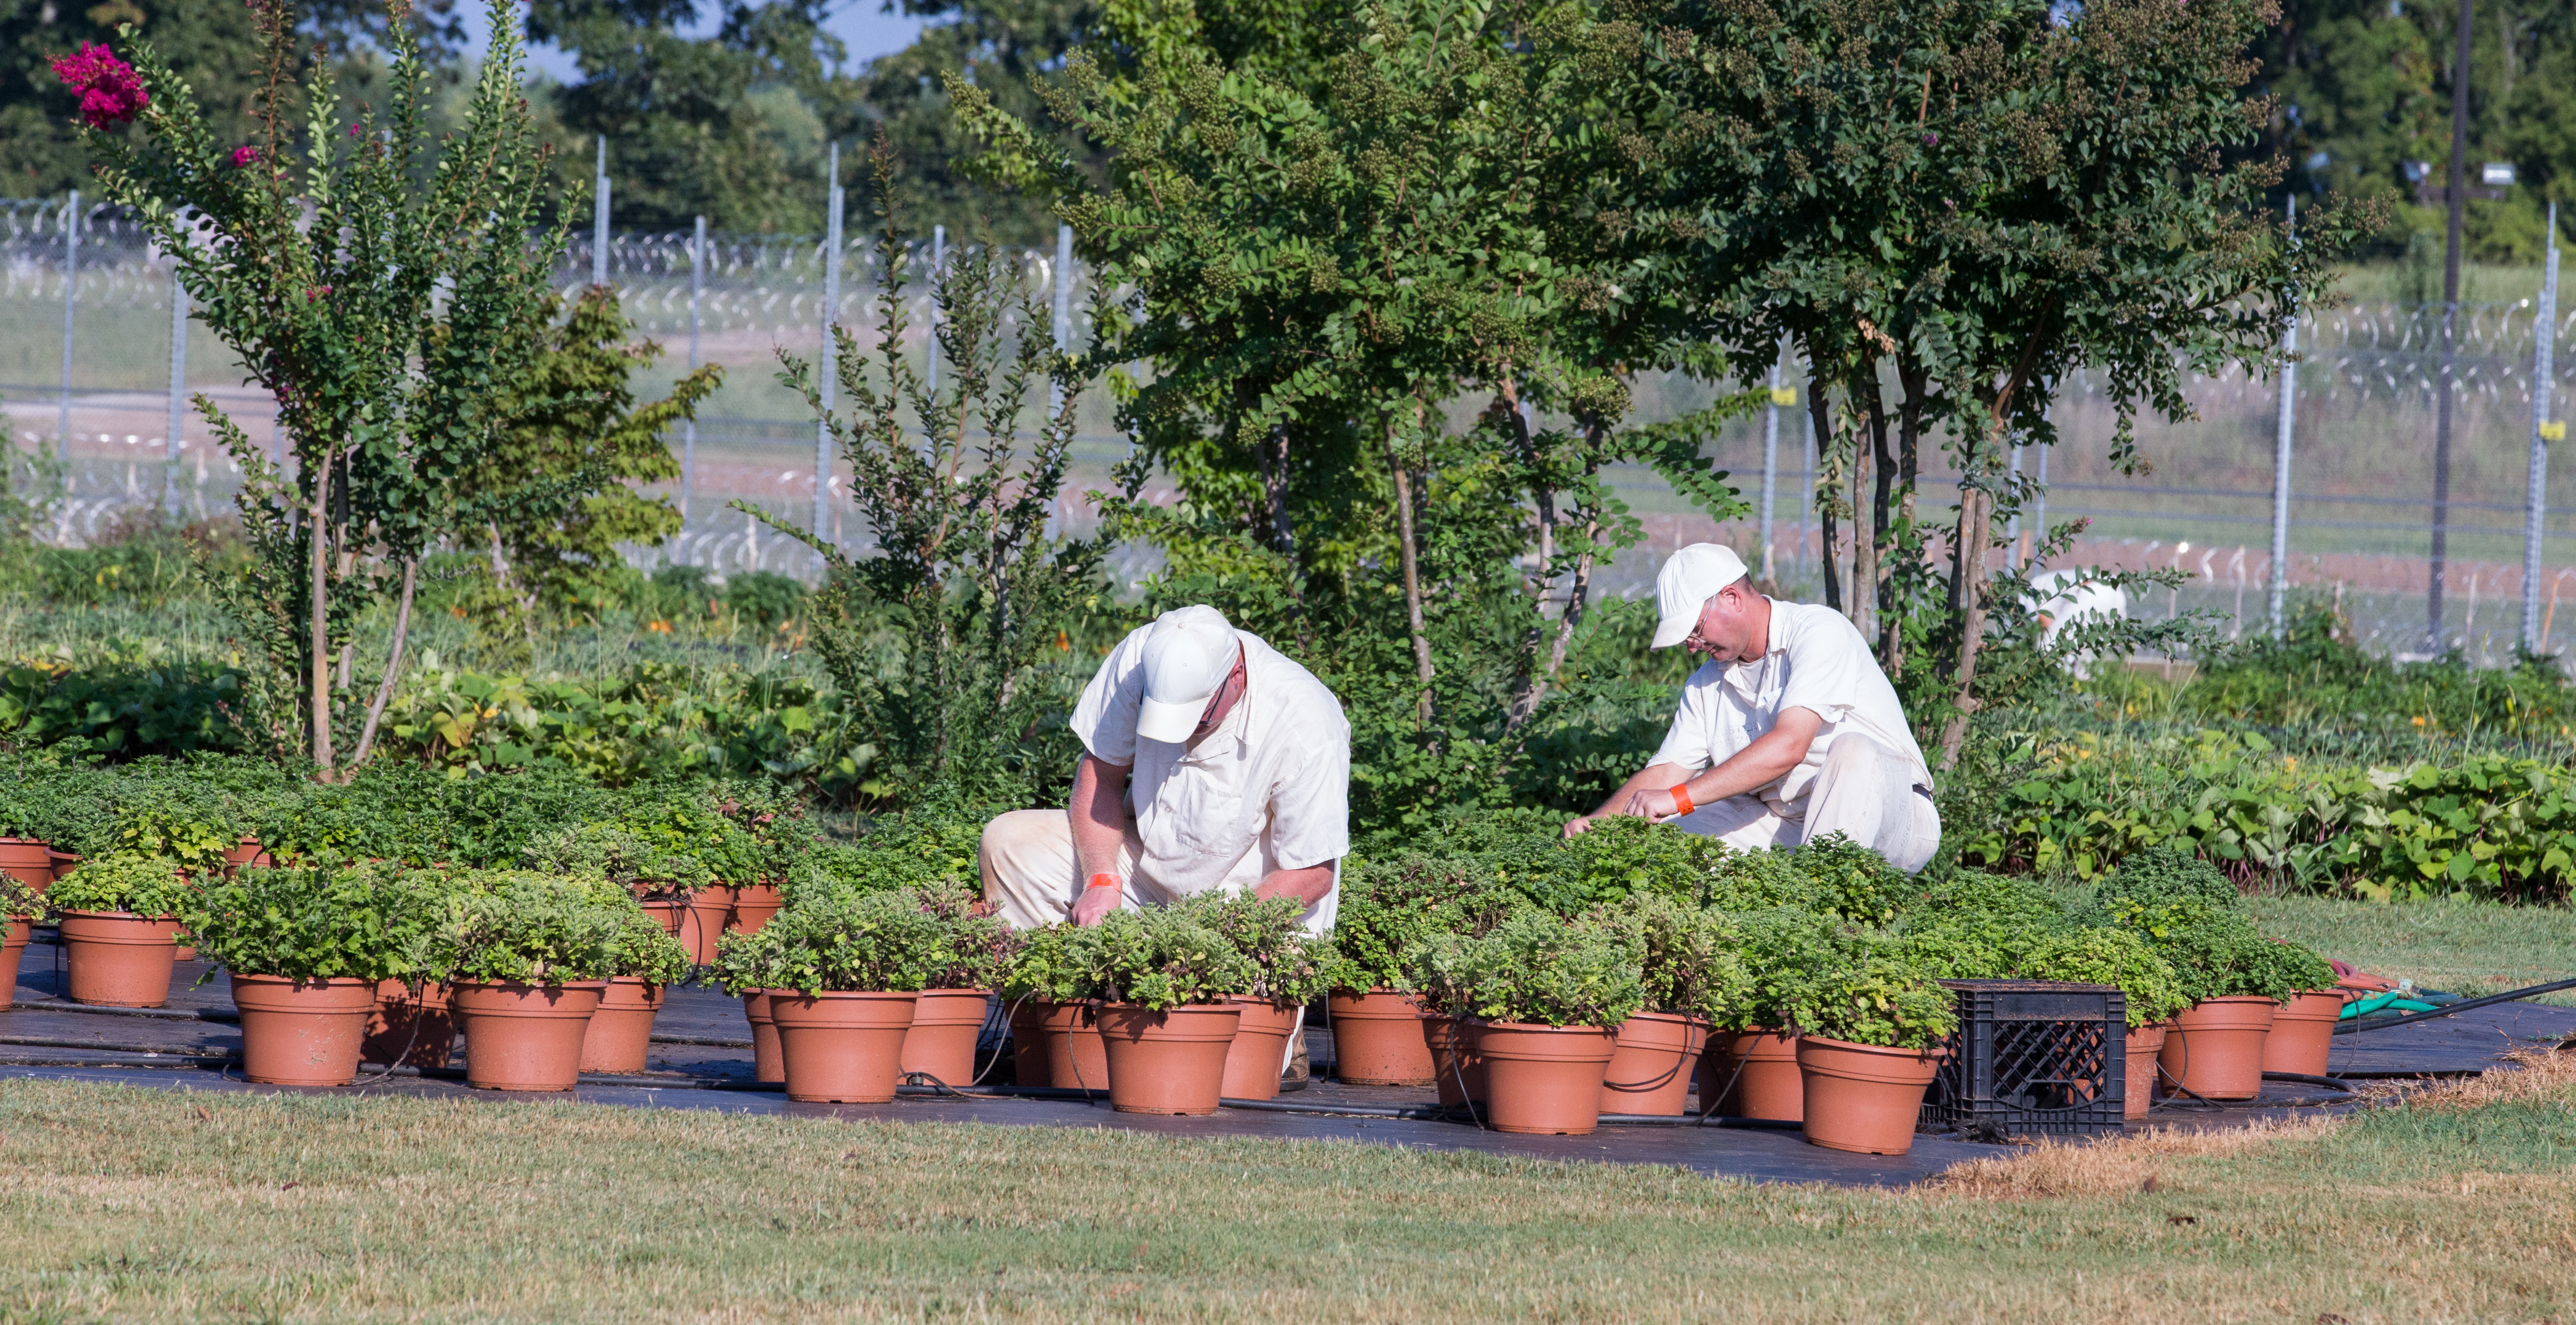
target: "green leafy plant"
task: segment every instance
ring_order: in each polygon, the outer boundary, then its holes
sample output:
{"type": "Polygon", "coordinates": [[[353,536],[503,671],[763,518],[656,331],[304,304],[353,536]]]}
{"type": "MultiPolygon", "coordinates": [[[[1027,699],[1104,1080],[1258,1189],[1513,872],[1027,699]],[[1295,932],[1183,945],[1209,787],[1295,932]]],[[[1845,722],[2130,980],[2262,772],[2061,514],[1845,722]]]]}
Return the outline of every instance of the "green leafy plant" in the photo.
{"type": "Polygon", "coordinates": [[[2018,978],[2116,986],[2125,993],[2127,1025],[2134,1029],[2160,1024],[2189,1006],[2190,1000],[2173,966],[2138,935],[2124,930],[2102,927],[2085,927],[2047,935],[2023,954],[2013,975],[2018,978]]]}
{"type": "Polygon", "coordinates": [[[1073,985],[1078,998],[1164,1010],[1179,1006],[1211,1004],[1253,993],[1260,974],[1227,936],[1208,925],[1195,911],[1177,906],[1112,911],[1097,927],[1097,939],[1075,950],[1088,958],[1073,985]]]}
{"type": "Polygon", "coordinates": [[[669,848],[614,823],[591,823],[562,829],[528,845],[524,853],[528,867],[549,874],[596,876],[626,890],[638,900],[683,900],[715,881],[698,854],[669,848]]]}
{"type": "Polygon", "coordinates": [[[178,915],[202,956],[223,969],[238,973],[298,979],[414,979],[423,971],[446,891],[444,874],[385,866],[246,868],[229,880],[210,883],[187,900],[178,915]]]}
{"type": "Polygon", "coordinates": [[[1737,1012],[1719,1020],[1720,1028],[1739,1031],[1784,1031],[1793,1025],[1795,1002],[1811,974],[1841,959],[1843,951],[1839,928],[1833,920],[1814,912],[1792,907],[1776,907],[1737,914],[1733,917],[1745,937],[1739,954],[1751,987],[1737,1012]]]}
{"type": "Polygon", "coordinates": [[[1838,833],[1805,844],[1790,854],[1790,864],[1819,889],[1818,909],[1856,923],[1879,925],[1892,920],[1917,890],[1915,882],[1873,851],[1838,833]]]}
{"type": "Polygon", "coordinates": [[[2274,939],[2267,942],[2260,951],[2260,958],[2250,963],[2258,971],[2262,991],[2287,1004],[2294,994],[2334,990],[2336,977],[2330,962],[2311,948],[2286,940],[2274,939]]]}
{"type": "Polygon", "coordinates": [[[979,901],[970,902],[950,891],[915,891],[920,907],[942,925],[941,950],[932,962],[925,989],[993,989],[999,986],[1017,959],[1024,944],[1023,936],[979,901]]]}
{"type": "Polygon", "coordinates": [[[765,945],[764,986],[814,992],[920,991],[957,956],[949,945],[950,925],[923,904],[922,896],[907,890],[810,900],[780,911],[761,932],[765,945]]]}
{"type": "Polygon", "coordinates": [[[1293,897],[1255,898],[1249,891],[1238,894],[1210,893],[1183,900],[1176,906],[1228,941],[1251,967],[1254,978],[1244,994],[1285,1007],[1301,1007],[1330,992],[1337,956],[1332,938],[1313,934],[1302,924],[1303,904],[1293,897]]]}
{"type": "Polygon", "coordinates": [[[1517,907],[1529,905],[1521,894],[1499,886],[1479,864],[1409,855],[1385,862],[1351,859],[1344,861],[1342,892],[1334,934],[1337,959],[1329,977],[1335,992],[1358,995],[1373,989],[1403,986],[1406,951],[1437,933],[1482,929],[1517,907]]]}
{"type": "Polygon", "coordinates": [[[1692,1016],[1722,1024],[1741,1015],[1750,1000],[1754,983],[1744,961],[1745,934],[1740,924],[1727,913],[1677,902],[1661,896],[1647,895],[1629,898],[1608,915],[1635,928],[1642,944],[1643,1011],[1692,1016]]]}
{"type": "Polygon", "coordinates": [[[1788,1009],[1788,1022],[1800,1033],[1862,1045],[1919,1049],[1934,1047],[1957,1029],[1956,997],[1927,971],[1896,954],[1870,950],[1870,945],[1851,945],[1831,965],[1808,972],[1788,1009]]]}
{"type": "Polygon", "coordinates": [[[2279,945],[2265,941],[2245,917],[2197,895],[2179,895],[2153,903],[2126,903],[2112,909],[2115,924],[2139,936],[2172,965],[2189,1004],[2220,997],[2263,996],[2285,1003],[2302,988],[2295,983],[2305,967],[2291,956],[2274,954],[2279,945]]]}
{"type": "Polygon", "coordinates": [[[11,874],[0,873],[0,918],[12,920],[27,920],[40,919],[48,915],[51,908],[46,896],[11,874]]]}
{"type": "Polygon", "coordinates": [[[199,888],[175,860],[136,853],[120,853],[86,861],[69,875],[52,883],[46,895],[49,904],[61,911],[123,912],[141,916],[174,916],[195,905],[199,888]]]}
{"type": "Polygon", "coordinates": [[[1406,987],[1436,1010],[1455,1017],[1556,1026],[1616,1027],[1645,1006],[1643,975],[1645,945],[1640,926],[1585,918],[1569,920],[1532,908],[1516,911],[1480,937],[1444,932],[1428,936],[1406,953],[1406,987]]]}
{"type": "Polygon", "coordinates": [[[605,890],[595,882],[519,870],[460,873],[431,940],[427,969],[441,979],[543,985],[603,979],[617,974],[618,944],[631,918],[642,915],[633,898],[605,890]]]}
{"type": "Polygon", "coordinates": [[[1026,1000],[1056,1003],[1082,1002],[1092,997],[1091,973],[1098,964],[1096,951],[1103,938],[1100,926],[1078,926],[1065,922],[1025,932],[1022,946],[1009,967],[1002,986],[1004,995],[1015,1002],[1026,1000]]]}

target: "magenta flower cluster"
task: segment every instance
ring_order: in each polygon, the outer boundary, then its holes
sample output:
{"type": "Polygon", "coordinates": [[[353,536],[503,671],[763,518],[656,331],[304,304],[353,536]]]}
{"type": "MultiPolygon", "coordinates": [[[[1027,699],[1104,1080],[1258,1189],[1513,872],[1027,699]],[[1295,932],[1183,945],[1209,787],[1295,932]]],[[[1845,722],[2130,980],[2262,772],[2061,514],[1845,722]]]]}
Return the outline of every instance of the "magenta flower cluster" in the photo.
{"type": "Polygon", "coordinates": [[[246,167],[258,163],[262,157],[261,149],[255,146],[243,146],[236,149],[231,155],[231,164],[236,167],[246,167]]]}
{"type": "Polygon", "coordinates": [[[103,44],[87,43],[76,54],[52,60],[52,69],[63,86],[80,93],[82,118],[92,129],[103,129],[131,121],[149,105],[149,96],[136,72],[103,44]]]}

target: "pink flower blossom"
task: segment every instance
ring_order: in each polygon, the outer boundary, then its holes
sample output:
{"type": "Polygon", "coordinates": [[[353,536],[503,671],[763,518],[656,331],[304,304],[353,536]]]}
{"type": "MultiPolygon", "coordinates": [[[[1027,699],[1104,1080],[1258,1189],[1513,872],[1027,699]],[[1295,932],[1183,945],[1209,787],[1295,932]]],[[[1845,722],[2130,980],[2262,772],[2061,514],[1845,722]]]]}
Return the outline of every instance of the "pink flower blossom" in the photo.
{"type": "Polygon", "coordinates": [[[231,155],[231,164],[236,167],[246,167],[259,163],[263,154],[261,149],[255,146],[244,146],[236,149],[231,155]]]}
{"type": "Polygon", "coordinates": [[[136,72],[104,45],[88,42],[76,54],[52,60],[52,68],[61,84],[81,94],[81,113],[86,124],[93,129],[104,129],[131,121],[149,105],[149,96],[136,72]]]}

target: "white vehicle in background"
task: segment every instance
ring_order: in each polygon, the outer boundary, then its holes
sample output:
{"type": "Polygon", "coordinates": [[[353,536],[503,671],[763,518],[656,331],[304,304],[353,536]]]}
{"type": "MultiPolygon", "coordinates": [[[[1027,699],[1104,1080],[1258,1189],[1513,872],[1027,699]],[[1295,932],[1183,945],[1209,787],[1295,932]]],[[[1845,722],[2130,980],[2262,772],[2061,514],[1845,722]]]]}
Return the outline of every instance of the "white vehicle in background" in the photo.
{"type": "MultiPolygon", "coordinates": [[[[2042,647],[2054,649],[2061,634],[2070,627],[2097,621],[2125,620],[2129,602],[2124,589],[2101,580],[2108,572],[2100,568],[2090,567],[2037,572],[2029,581],[2038,604],[2034,612],[2043,626],[2042,647]]],[[[2077,677],[2089,676],[2091,658],[2088,652],[2069,659],[2068,668],[2077,677]]]]}

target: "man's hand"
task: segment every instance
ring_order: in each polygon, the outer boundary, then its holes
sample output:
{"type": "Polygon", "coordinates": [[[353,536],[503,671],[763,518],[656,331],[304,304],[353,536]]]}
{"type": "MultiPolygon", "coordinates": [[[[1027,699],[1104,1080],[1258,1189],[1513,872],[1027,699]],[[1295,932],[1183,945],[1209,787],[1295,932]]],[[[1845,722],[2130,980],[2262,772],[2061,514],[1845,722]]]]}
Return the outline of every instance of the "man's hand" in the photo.
{"type": "Polygon", "coordinates": [[[1651,823],[1660,823],[1677,815],[1679,808],[1678,802],[1671,789],[1658,790],[1641,788],[1632,792],[1619,813],[1642,818],[1651,823]]]}
{"type": "Polygon", "coordinates": [[[1097,926],[1111,913],[1120,908],[1124,888],[1116,883],[1099,886],[1086,886],[1072,908],[1072,920],[1079,927],[1097,926]]]}
{"type": "Polygon", "coordinates": [[[1563,835],[1567,840],[1579,835],[1588,830],[1592,822],[1592,816],[1578,816],[1566,822],[1563,828],[1563,835]]]}

